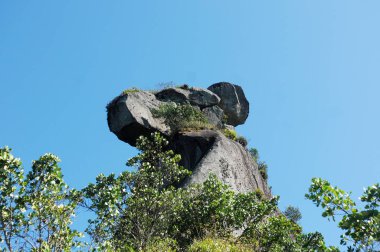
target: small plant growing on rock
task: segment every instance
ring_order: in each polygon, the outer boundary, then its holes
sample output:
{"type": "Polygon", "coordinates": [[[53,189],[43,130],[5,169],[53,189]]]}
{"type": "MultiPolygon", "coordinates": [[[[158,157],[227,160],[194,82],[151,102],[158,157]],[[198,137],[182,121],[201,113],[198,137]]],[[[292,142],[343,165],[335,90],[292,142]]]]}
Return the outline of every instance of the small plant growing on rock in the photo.
{"type": "Polygon", "coordinates": [[[165,122],[173,131],[186,130],[212,129],[213,127],[208,121],[201,111],[192,106],[188,104],[167,103],[162,105],[157,109],[152,111],[153,116],[163,118],[165,122]]]}
{"type": "Polygon", "coordinates": [[[176,86],[176,88],[180,88],[186,90],[190,90],[193,88],[187,84],[184,84],[176,86]]]}
{"type": "Polygon", "coordinates": [[[257,149],[255,148],[250,148],[249,151],[251,155],[255,162],[257,162],[259,159],[259,154],[257,149]]]}
{"type": "Polygon", "coordinates": [[[268,179],[268,174],[267,172],[268,168],[267,164],[263,161],[260,161],[259,153],[257,149],[255,148],[250,148],[249,151],[253,159],[258,165],[258,169],[263,179],[266,180],[268,179]]]}
{"type": "Polygon", "coordinates": [[[246,147],[248,144],[248,142],[246,138],[242,136],[239,136],[236,131],[231,129],[226,128],[222,130],[222,133],[228,138],[239,143],[244,147],[246,147]]]}
{"type": "Polygon", "coordinates": [[[242,145],[244,147],[246,147],[248,144],[248,142],[246,138],[242,136],[238,136],[236,140],[236,141],[242,145]]]}
{"type": "Polygon", "coordinates": [[[140,90],[138,88],[134,87],[127,89],[123,91],[121,95],[126,95],[132,93],[140,92],[140,90]]]}
{"type": "Polygon", "coordinates": [[[263,179],[266,180],[268,179],[268,175],[267,171],[268,167],[266,163],[265,162],[261,162],[261,160],[258,164],[258,169],[263,179]]]}
{"type": "Polygon", "coordinates": [[[225,128],[223,131],[222,131],[225,136],[230,139],[236,141],[238,137],[236,131],[234,130],[225,128]]]}

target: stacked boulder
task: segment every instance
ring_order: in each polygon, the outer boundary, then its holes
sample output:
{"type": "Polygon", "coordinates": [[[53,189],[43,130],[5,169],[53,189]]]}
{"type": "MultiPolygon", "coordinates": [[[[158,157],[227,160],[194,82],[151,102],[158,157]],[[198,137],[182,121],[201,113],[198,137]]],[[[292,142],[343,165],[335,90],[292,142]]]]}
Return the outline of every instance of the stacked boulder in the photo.
{"type": "Polygon", "coordinates": [[[225,128],[232,129],[237,126],[245,123],[249,113],[249,104],[241,87],[227,82],[221,82],[211,85],[208,89],[196,88],[185,85],[167,88],[157,92],[151,92],[139,90],[133,90],[129,92],[125,92],[110,102],[107,107],[107,119],[110,130],[121,140],[135,146],[137,138],[141,135],[148,135],[153,132],[158,131],[167,137],[170,143],[170,147],[182,156],[182,165],[192,171],[192,175],[183,182],[182,186],[194,183],[201,183],[207,179],[210,173],[217,175],[222,181],[238,192],[250,192],[258,189],[264,192],[266,196],[270,197],[270,191],[265,180],[261,176],[258,170],[258,166],[251,156],[246,148],[237,142],[226,137],[222,132],[225,128]],[[188,104],[201,111],[211,125],[215,126],[215,130],[205,130],[175,131],[168,126],[162,118],[155,117],[152,112],[159,109],[163,105],[168,103],[183,104],[188,104]]]}

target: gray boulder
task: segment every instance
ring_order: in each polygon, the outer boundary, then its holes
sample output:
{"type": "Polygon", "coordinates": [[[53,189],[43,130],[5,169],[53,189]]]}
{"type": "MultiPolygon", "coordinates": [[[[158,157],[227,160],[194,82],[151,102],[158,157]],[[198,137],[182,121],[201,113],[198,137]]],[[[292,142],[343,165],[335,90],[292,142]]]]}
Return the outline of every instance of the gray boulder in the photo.
{"type": "Polygon", "coordinates": [[[160,118],[153,117],[151,110],[158,109],[162,102],[156,99],[155,95],[149,92],[141,91],[132,92],[116,97],[107,107],[107,118],[109,129],[121,140],[128,143],[133,146],[135,146],[137,138],[142,135],[148,135],[155,131],[159,131],[165,135],[170,135],[170,130],[160,118]]]}
{"type": "Polygon", "coordinates": [[[202,109],[203,108],[213,106],[219,104],[220,99],[217,95],[210,91],[206,89],[198,88],[184,88],[178,87],[180,88],[168,88],[161,91],[155,94],[158,100],[166,102],[187,103],[192,105],[197,106],[202,109]]]}
{"type": "Polygon", "coordinates": [[[245,96],[245,95],[241,87],[227,82],[222,82],[211,85],[208,89],[220,97],[221,101],[218,105],[223,110],[227,117],[227,124],[235,126],[243,124],[246,120],[248,116],[249,112],[249,103],[245,96]]]}
{"type": "Polygon", "coordinates": [[[215,125],[219,128],[222,128],[224,125],[224,119],[225,115],[222,109],[218,106],[213,106],[211,107],[207,107],[202,110],[202,112],[211,124],[215,125]]]}

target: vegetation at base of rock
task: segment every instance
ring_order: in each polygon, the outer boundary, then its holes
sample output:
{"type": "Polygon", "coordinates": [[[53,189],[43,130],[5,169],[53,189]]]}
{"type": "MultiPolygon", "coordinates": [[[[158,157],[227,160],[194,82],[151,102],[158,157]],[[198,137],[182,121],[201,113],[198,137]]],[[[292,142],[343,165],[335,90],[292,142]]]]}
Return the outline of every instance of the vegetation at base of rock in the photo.
{"type": "Polygon", "coordinates": [[[169,238],[168,233],[173,227],[170,221],[176,218],[178,214],[178,202],[181,195],[177,193],[173,184],[177,183],[191,173],[179,165],[180,156],[175,154],[170,150],[163,150],[169,142],[156,132],[150,139],[141,136],[138,140],[137,147],[141,152],[135,157],[129,160],[127,164],[136,168],[136,172],[125,171],[118,176],[112,174],[108,176],[102,175],[98,176],[95,184],[91,184],[82,191],[86,199],[84,206],[95,213],[97,218],[90,220],[90,226],[86,231],[101,250],[109,248],[117,248],[131,246],[136,249],[145,249],[151,241],[169,238]]]}
{"type": "Polygon", "coordinates": [[[82,244],[77,240],[82,234],[70,227],[77,205],[80,200],[79,192],[75,190],[70,190],[64,182],[60,167],[58,165],[60,159],[52,154],[45,154],[33,163],[31,171],[24,177],[24,170],[19,159],[15,158],[11,153],[11,149],[4,147],[0,151],[0,251],[19,251],[69,251],[73,248],[82,244]]]}
{"type": "Polygon", "coordinates": [[[214,244],[217,252],[229,243],[232,248],[233,244],[253,249],[258,248],[262,251],[296,251],[304,246],[309,246],[301,231],[301,227],[281,215],[276,215],[278,197],[267,199],[259,192],[243,193],[236,193],[212,175],[202,184],[192,185],[186,188],[179,188],[172,186],[190,173],[178,164],[180,157],[164,147],[169,143],[156,132],[150,138],[140,137],[137,143],[137,147],[141,152],[127,163],[137,168],[135,172],[123,172],[119,177],[112,174],[108,176],[100,175],[95,184],[91,184],[83,190],[86,199],[84,205],[95,213],[96,218],[90,221],[91,225],[87,231],[99,250],[115,250],[120,247],[127,248],[131,247],[135,250],[147,251],[155,246],[162,246],[166,248],[184,250],[199,249],[211,242],[198,242],[210,237],[216,237],[214,244]],[[242,234],[234,238],[234,243],[229,242],[233,236],[234,230],[241,230],[242,234]]]}
{"type": "Polygon", "coordinates": [[[366,188],[360,199],[360,204],[364,207],[360,209],[355,202],[351,199],[350,194],[337,187],[333,187],[329,182],[320,178],[313,178],[312,183],[309,189],[309,193],[305,195],[307,199],[311,200],[316,206],[321,206],[323,209],[322,216],[335,221],[339,218],[338,226],[345,232],[341,236],[341,245],[348,245],[348,251],[370,251],[372,252],[379,251],[380,247],[380,185],[378,184],[366,188]]]}
{"type": "Polygon", "coordinates": [[[211,125],[203,114],[200,110],[188,104],[165,103],[161,105],[158,109],[153,110],[152,113],[154,117],[163,118],[165,123],[174,131],[185,130],[193,130],[210,129],[214,129],[216,126],[211,125]]]}
{"type": "Polygon", "coordinates": [[[286,217],[290,220],[291,220],[296,223],[297,223],[302,219],[302,215],[299,209],[299,208],[292,206],[288,206],[283,213],[285,217],[286,217]]]}
{"type": "MultiPolygon", "coordinates": [[[[140,153],[128,161],[127,165],[135,167],[135,172],[123,172],[119,175],[99,175],[94,182],[81,191],[70,190],[64,182],[58,157],[47,153],[33,163],[31,171],[24,177],[24,172],[19,159],[13,157],[9,148],[0,148],[0,251],[70,251],[81,245],[88,251],[258,251],[340,251],[334,247],[327,247],[321,234],[317,232],[305,234],[297,223],[300,217],[294,209],[280,214],[277,207],[278,197],[267,199],[260,190],[248,193],[237,193],[212,175],[203,183],[181,188],[174,186],[191,173],[178,164],[182,157],[167,149],[169,142],[158,133],[154,133],[149,137],[139,137],[137,144],[140,153]],[[86,231],[91,238],[89,245],[79,241],[81,234],[77,231],[70,228],[71,222],[78,204],[93,212],[95,217],[89,221],[89,226],[86,231]]],[[[364,209],[359,209],[347,193],[340,189],[321,179],[314,179],[306,197],[324,209],[323,216],[335,220],[335,216],[342,216],[338,226],[345,231],[340,244],[348,246],[348,251],[378,251],[379,241],[379,222],[380,188],[379,183],[367,188],[361,198],[364,209]]],[[[257,151],[252,150],[253,158],[259,159],[257,151]]]]}

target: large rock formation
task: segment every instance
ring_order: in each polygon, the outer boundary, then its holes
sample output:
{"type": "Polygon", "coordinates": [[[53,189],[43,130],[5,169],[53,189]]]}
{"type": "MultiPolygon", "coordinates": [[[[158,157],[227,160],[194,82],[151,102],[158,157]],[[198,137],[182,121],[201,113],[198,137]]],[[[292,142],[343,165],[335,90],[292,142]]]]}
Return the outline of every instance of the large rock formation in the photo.
{"type": "Polygon", "coordinates": [[[182,165],[194,173],[184,181],[181,185],[186,186],[193,183],[200,183],[207,179],[210,173],[214,174],[236,191],[247,192],[259,189],[270,198],[270,191],[265,180],[261,177],[257,165],[246,148],[239,143],[224,136],[223,131],[224,127],[230,129],[237,125],[244,123],[249,113],[249,104],[240,86],[224,82],[212,85],[208,89],[196,88],[190,88],[186,85],[174,88],[168,88],[155,93],[151,92],[135,90],[123,93],[108,104],[107,109],[108,113],[107,118],[110,130],[121,140],[134,146],[139,135],[147,135],[154,131],[158,131],[167,136],[170,142],[170,147],[182,156],[182,165]],[[162,104],[174,103],[179,104],[188,104],[203,112],[210,124],[214,125],[215,130],[199,130],[175,131],[165,124],[162,118],[153,117],[152,111],[158,109],[162,104]]]}

